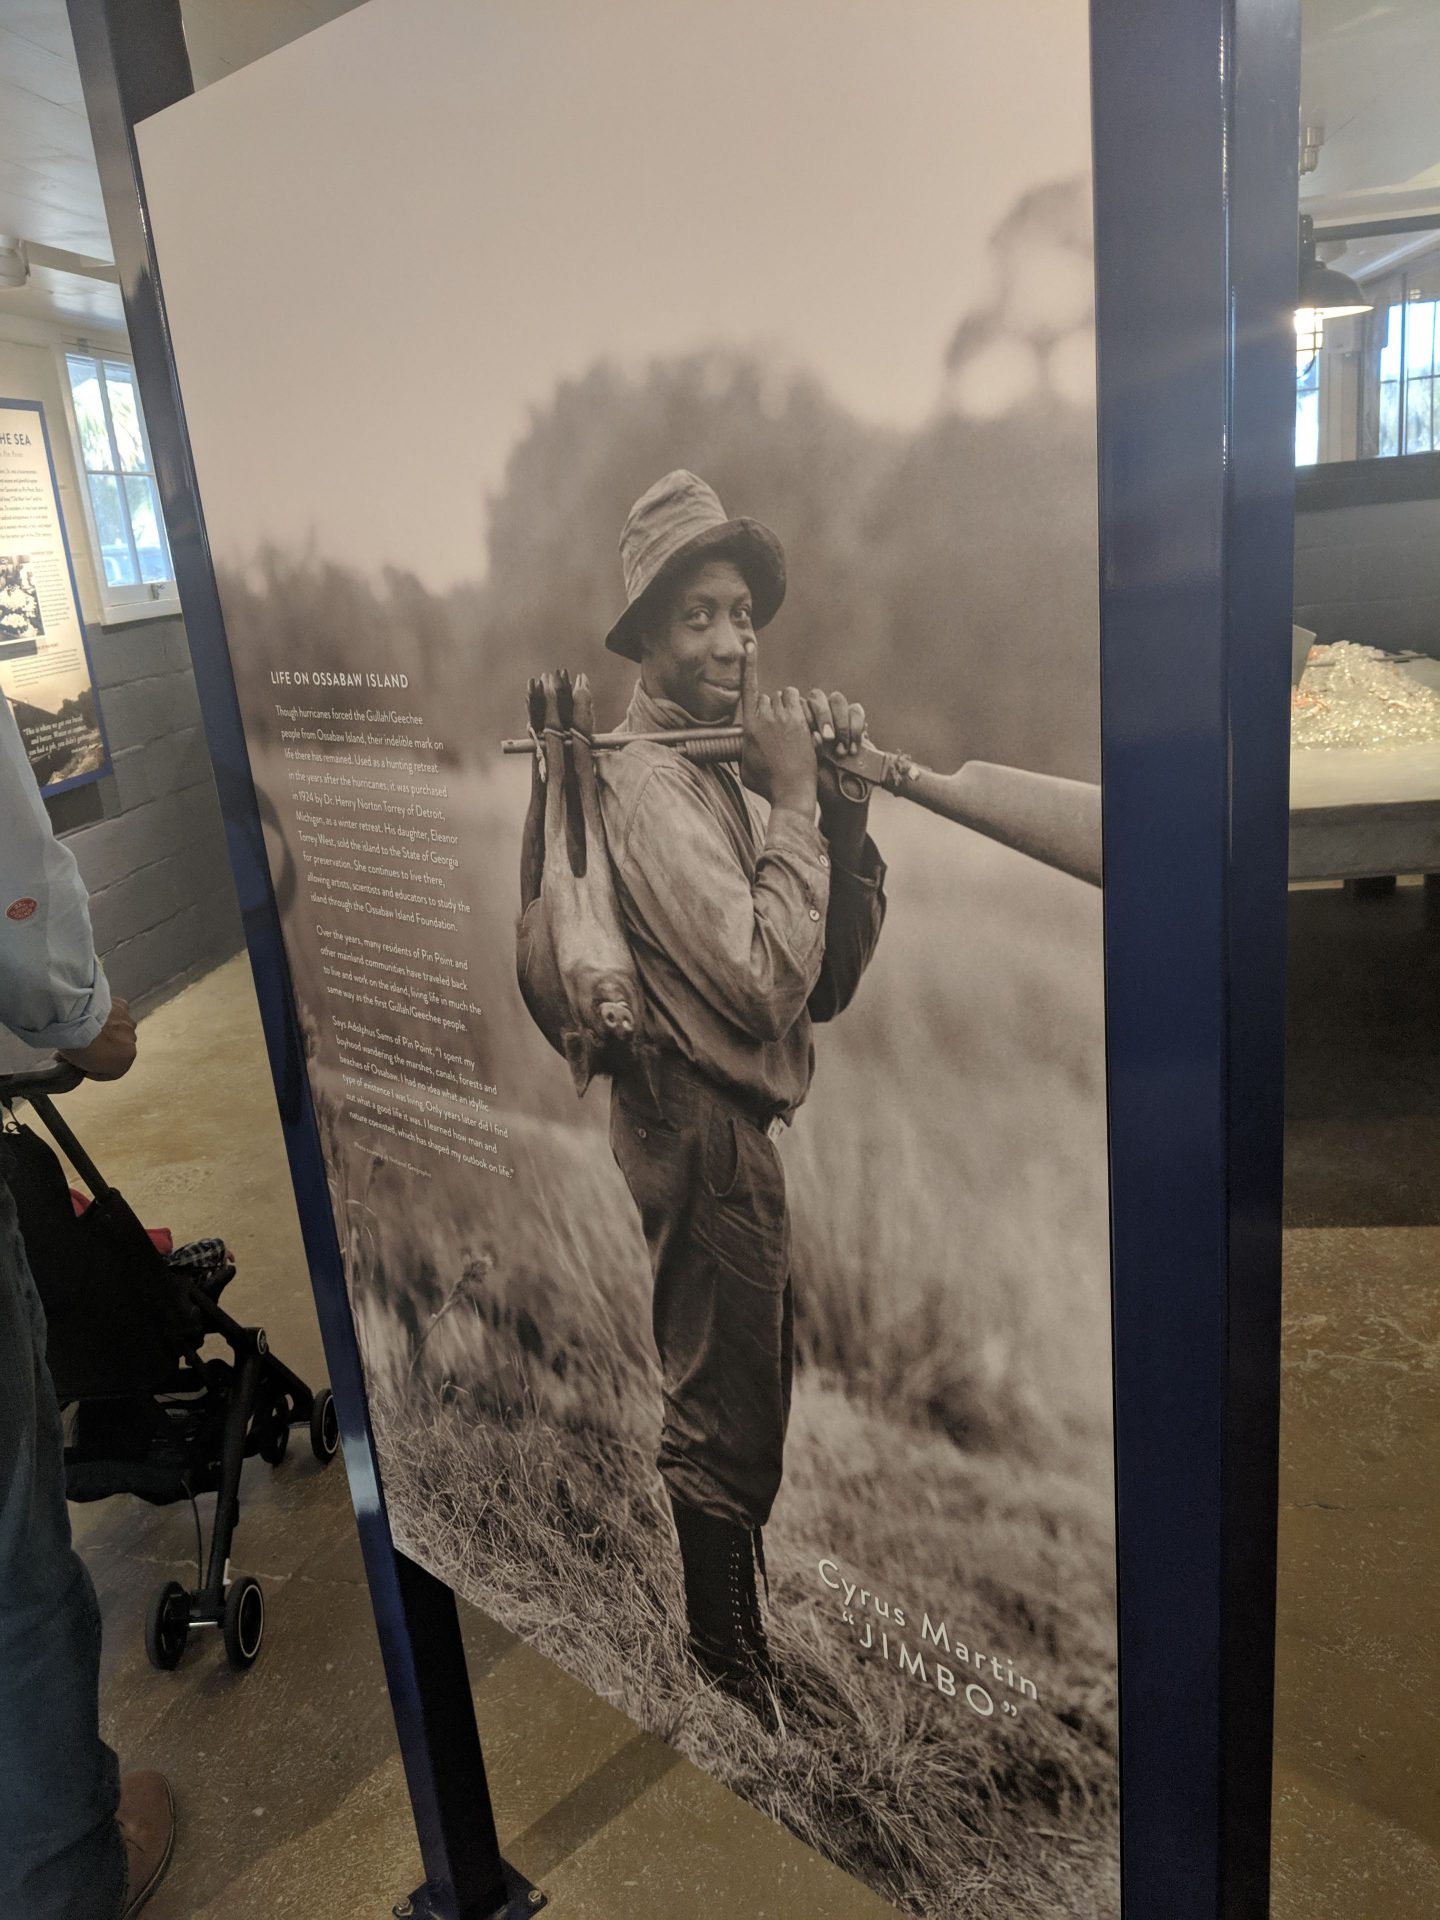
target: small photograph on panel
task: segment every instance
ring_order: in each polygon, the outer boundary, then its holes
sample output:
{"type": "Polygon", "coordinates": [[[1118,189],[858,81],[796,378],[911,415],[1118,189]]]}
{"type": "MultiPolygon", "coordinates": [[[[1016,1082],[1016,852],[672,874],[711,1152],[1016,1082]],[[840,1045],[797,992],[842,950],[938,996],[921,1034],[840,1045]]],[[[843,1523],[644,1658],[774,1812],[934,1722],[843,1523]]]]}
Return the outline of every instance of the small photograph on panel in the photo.
{"type": "Polygon", "coordinates": [[[0,555],[0,661],[35,654],[45,629],[34,573],[28,555],[0,555]]]}

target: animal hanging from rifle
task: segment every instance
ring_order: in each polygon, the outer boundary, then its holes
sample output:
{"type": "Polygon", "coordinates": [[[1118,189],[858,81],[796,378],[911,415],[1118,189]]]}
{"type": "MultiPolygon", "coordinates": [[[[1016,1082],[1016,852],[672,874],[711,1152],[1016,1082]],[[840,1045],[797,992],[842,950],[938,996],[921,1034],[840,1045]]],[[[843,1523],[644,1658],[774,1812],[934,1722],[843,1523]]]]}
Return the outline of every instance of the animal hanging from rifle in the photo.
{"type": "MultiPolygon", "coordinates": [[[[645,740],[672,748],[701,763],[740,761],[743,735],[740,727],[696,727],[665,734],[595,734],[589,683],[562,670],[528,682],[529,733],[501,743],[503,752],[533,755],[531,797],[522,842],[517,968],[525,1005],[553,1048],[567,1059],[581,1095],[593,1077],[643,1062],[644,996],[620,915],[602,817],[594,756],[645,740]]],[[[837,768],[839,790],[853,801],[883,789],[1079,879],[1098,885],[1101,880],[1101,789],[1089,783],[974,760],[950,775],[937,774],[902,753],[883,752],[867,738],[837,768]]]]}
{"type": "Polygon", "coordinates": [[[527,1009],[552,1047],[566,1058],[581,1096],[596,1075],[614,1073],[638,1057],[644,1025],[642,988],[621,921],[605,835],[590,739],[593,729],[593,701],[587,679],[562,670],[528,683],[532,782],[521,852],[521,916],[517,937],[517,974],[527,1009]]]}

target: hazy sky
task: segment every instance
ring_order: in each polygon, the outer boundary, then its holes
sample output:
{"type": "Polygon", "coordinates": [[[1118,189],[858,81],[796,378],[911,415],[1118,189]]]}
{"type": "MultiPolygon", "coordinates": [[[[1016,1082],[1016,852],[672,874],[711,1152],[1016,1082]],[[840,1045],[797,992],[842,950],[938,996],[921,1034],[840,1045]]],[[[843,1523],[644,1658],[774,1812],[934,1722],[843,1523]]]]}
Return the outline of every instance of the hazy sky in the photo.
{"type": "Polygon", "coordinates": [[[485,503],[534,407],[603,354],[628,360],[715,344],[765,347],[815,370],[840,399],[869,418],[913,425],[935,404],[943,349],[958,319],[990,292],[986,239],[1026,188],[1088,171],[1090,134],[1086,0],[369,0],[369,4],[162,114],[139,130],[142,159],[209,529],[218,559],[243,562],[267,538],[292,547],[313,536],[327,557],[359,566],[409,565],[435,588],[482,573],[485,503]]]}

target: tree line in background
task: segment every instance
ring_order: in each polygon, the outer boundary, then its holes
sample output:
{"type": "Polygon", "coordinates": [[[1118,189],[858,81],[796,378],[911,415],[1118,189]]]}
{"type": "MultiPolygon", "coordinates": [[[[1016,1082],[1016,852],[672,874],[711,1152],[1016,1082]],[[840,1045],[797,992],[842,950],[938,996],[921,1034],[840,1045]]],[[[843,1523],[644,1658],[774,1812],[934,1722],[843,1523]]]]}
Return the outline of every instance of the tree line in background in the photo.
{"type": "Polygon", "coordinates": [[[513,451],[488,521],[484,579],[436,594],[412,573],[387,567],[378,581],[309,553],[270,549],[221,581],[231,648],[241,672],[306,663],[418,674],[437,713],[477,715],[478,739],[451,725],[452,748],[467,760],[492,751],[495,731],[521,731],[526,677],[559,664],[590,673],[603,725],[619,720],[634,669],[603,651],[603,636],[623,605],[617,538],[631,502],[665,470],[687,465],[714,485],[729,512],[764,519],[786,545],[790,582],[786,604],[762,641],[762,682],[838,687],[867,706],[874,738],[948,771],[968,758],[985,758],[1078,777],[1098,777],[1098,654],[1095,449],[1092,413],[1047,390],[998,420],[976,420],[943,406],[912,435],[860,422],[805,373],[780,373],[755,355],[711,352],[655,361],[634,374],[605,361],[560,386],[513,451]]]}

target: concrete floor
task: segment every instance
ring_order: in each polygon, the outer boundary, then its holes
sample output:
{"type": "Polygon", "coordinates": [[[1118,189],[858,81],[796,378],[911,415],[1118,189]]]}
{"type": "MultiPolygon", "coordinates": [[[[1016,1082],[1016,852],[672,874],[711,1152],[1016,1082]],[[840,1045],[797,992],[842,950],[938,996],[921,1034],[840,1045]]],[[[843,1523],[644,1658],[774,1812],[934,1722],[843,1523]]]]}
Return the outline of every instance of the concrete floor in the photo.
{"type": "MultiPolygon", "coordinates": [[[[422,1878],[342,1466],[319,1470],[299,1434],[280,1470],[248,1462],[233,1566],[262,1580],[268,1602],[265,1651],[249,1675],[232,1675],[215,1636],[195,1634],[177,1672],[158,1674],[146,1662],[141,1635],[148,1596],[170,1577],[195,1584],[194,1524],[188,1507],[151,1509],[124,1499],[72,1510],[77,1540],[94,1574],[104,1618],[103,1728],[125,1765],[159,1765],[173,1779],[180,1829],[172,1868],[146,1913],[156,1920],[351,1920],[386,1915],[422,1878]]],[[[824,1913],[828,1920],[879,1920],[893,1911],[471,1608],[461,1608],[495,1811],[509,1860],[548,1892],[567,1920],[672,1920],[705,1910],[715,1920],[779,1920],[824,1913]]],[[[181,1240],[223,1229],[240,1267],[224,1304],[238,1317],[264,1325],[276,1352],[312,1383],[326,1374],[247,964],[239,959],[198,983],[142,1022],[140,1062],[124,1082],[82,1088],[65,1100],[65,1114],[90,1154],[150,1225],[170,1225],[181,1240]]]]}
{"type": "MultiPolygon", "coordinates": [[[[1397,1920],[1440,1912],[1440,1810],[1437,1806],[1440,1550],[1435,1359],[1440,1322],[1440,1091],[1436,1085],[1435,921],[1426,924],[1418,889],[1363,905],[1335,892],[1295,895],[1290,1140],[1292,1231],[1288,1234],[1275,1874],[1276,1920],[1397,1920]]],[[[197,1635],[176,1674],[153,1673],[140,1645],[145,1602],[156,1585],[194,1569],[191,1514],[118,1501],[76,1512],[77,1535],[95,1575],[105,1619],[104,1726],[127,1764],[162,1765],[176,1782],[181,1828],[173,1869],[149,1911],[159,1920],[258,1915],[325,1920],[384,1915],[421,1877],[342,1469],[321,1472],[299,1446],[278,1473],[251,1461],[234,1564],[264,1580],[269,1606],[266,1652],[251,1675],[231,1676],[216,1645],[197,1635]]],[[[497,1816],[508,1856],[573,1920],[676,1920],[702,1911],[716,1920],[875,1920],[892,1911],[471,1609],[461,1607],[497,1816]]],[[[187,1236],[224,1229],[241,1267],[227,1306],[266,1325],[275,1349],[312,1381],[325,1374],[246,965],[235,961],[144,1021],[141,1063],[123,1084],[84,1088],[66,1103],[77,1133],[146,1219],[187,1236]]]]}
{"type": "Polygon", "coordinates": [[[1413,885],[1366,901],[1336,889],[1299,890],[1291,896],[1287,1116],[1287,1208],[1282,1419],[1274,1909],[1276,1920],[1412,1920],[1440,1913],[1440,915],[1440,898],[1413,885]]]}

